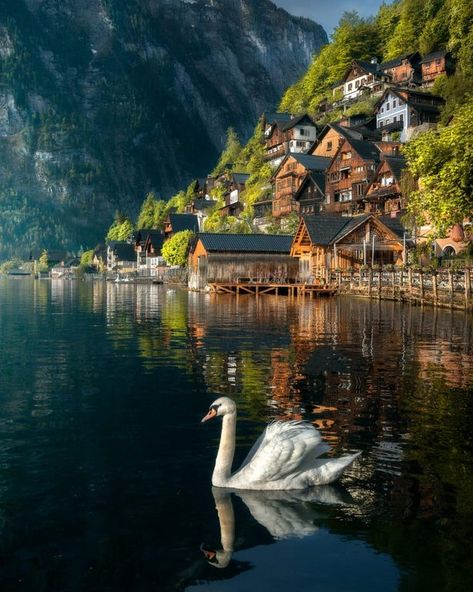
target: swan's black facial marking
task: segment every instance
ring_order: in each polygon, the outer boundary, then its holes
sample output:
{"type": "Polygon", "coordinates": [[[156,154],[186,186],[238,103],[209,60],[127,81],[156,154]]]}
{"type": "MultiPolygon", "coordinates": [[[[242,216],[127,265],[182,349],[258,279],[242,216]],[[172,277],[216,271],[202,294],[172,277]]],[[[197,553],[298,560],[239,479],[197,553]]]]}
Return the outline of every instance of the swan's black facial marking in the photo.
{"type": "Polygon", "coordinates": [[[214,404],[216,405],[211,405],[209,409],[209,411],[214,410],[216,412],[218,412],[218,410],[221,405],[222,404],[214,404]]]}

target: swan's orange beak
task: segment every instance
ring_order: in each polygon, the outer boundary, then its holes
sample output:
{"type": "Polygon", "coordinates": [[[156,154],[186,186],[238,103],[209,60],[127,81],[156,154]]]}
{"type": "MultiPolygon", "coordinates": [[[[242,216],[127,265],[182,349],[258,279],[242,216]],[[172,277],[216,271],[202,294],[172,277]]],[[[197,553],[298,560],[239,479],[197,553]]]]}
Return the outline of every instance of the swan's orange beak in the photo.
{"type": "Polygon", "coordinates": [[[217,416],[217,411],[215,408],[211,408],[206,416],[202,418],[201,423],[205,422],[217,416]]]}

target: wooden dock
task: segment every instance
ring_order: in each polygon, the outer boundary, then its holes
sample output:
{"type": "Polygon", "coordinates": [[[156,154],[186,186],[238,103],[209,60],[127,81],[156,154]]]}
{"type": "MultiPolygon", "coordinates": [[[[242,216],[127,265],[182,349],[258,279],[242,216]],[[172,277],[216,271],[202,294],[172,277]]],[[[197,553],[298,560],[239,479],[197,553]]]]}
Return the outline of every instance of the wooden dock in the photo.
{"type": "Polygon", "coordinates": [[[294,297],[308,295],[311,299],[315,296],[331,296],[337,293],[336,287],[330,285],[310,284],[284,283],[262,282],[249,282],[209,282],[210,293],[221,294],[243,295],[243,294],[259,296],[260,295],[284,295],[294,297]]]}

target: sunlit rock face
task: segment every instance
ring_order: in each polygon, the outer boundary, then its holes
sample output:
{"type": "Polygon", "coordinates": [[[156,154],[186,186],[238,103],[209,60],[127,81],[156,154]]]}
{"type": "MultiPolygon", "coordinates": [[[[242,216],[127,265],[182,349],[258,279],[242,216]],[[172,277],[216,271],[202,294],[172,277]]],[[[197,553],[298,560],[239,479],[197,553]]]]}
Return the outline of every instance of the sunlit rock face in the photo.
{"type": "Polygon", "coordinates": [[[15,250],[16,243],[54,247],[64,243],[71,248],[96,244],[117,207],[133,215],[148,190],[155,190],[165,197],[211,168],[223,144],[227,127],[234,126],[243,138],[249,135],[261,111],[276,105],[285,87],[295,81],[327,38],[321,26],[289,15],[265,0],[65,0],[22,0],[0,4],[0,58],[2,75],[0,93],[0,257],[15,250]]]}

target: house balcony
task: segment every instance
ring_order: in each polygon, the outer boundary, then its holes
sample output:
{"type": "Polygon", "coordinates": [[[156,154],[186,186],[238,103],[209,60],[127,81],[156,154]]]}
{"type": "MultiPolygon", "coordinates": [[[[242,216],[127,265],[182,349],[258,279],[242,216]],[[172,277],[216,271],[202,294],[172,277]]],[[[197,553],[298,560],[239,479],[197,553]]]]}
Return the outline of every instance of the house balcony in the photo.
{"type": "Polygon", "coordinates": [[[279,146],[275,148],[273,147],[269,148],[271,149],[266,148],[265,160],[270,161],[270,160],[274,160],[277,158],[283,157],[286,155],[287,151],[286,147],[283,143],[279,146]]]}

